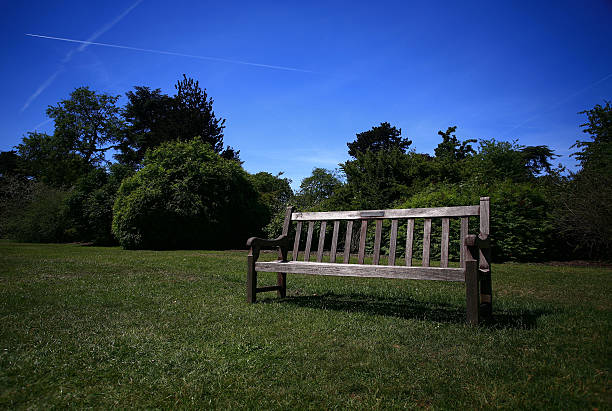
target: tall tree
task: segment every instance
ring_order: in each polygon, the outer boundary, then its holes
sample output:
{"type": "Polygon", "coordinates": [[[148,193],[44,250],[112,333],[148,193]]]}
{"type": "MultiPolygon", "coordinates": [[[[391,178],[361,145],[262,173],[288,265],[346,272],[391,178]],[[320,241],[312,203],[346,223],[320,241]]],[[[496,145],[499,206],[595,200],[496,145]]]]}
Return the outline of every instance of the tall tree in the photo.
{"type": "Polygon", "coordinates": [[[398,129],[387,122],[383,122],[378,126],[374,127],[370,130],[355,134],[356,138],[353,142],[347,143],[349,150],[349,155],[355,158],[358,152],[364,153],[368,151],[377,152],[385,150],[398,149],[405,152],[412,143],[412,141],[401,137],[401,129],[398,129]]]}
{"type": "Polygon", "coordinates": [[[152,90],[148,87],[135,86],[134,91],[129,91],[125,94],[128,100],[122,114],[127,124],[123,138],[119,146],[120,152],[115,156],[119,162],[133,166],[141,163],[147,150],[156,147],[163,142],[177,138],[176,132],[173,127],[172,114],[174,100],[159,89],[152,90]]]}
{"type": "Polygon", "coordinates": [[[54,120],[55,125],[54,138],[71,153],[75,153],[84,159],[87,164],[97,166],[105,162],[105,153],[112,148],[118,148],[115,144],[120,140],[123,123],[119,115],[119,108],[115,105],[119,97],[101,93],[97,93],[87,87],[79,87],[70,94],[70,98],[59,102],[56,106],[48,106],[47,115],[54,120]]]}
{"type": "Polygon", "coordinates": [[[223,149],[223,130],[225,126],[225,119],[217,118],[213,109],[213,99],[208,96],[205,89],[201,88],[198,81],[183,75],[183,79],[175,85],[176,93],[173,97],[162,93],[160,89],[151,90],[147,87],[135,87],[134,91],[126,93],[128,100],[123,116],[128,125],[123,139],[120,145],[120,152],[116,157],[122,163],[136,166],[141,164],[147,151],[169,141],[188,141],[197,136],[201,138],[203,142],[210,144],[213,150],[224,158],[239,161],[239,150],[235,150],[229,146],[223,149]]]}
{"type": "Polygon", "coordinates": [[[208,96],[205,89],[200,88],[198,81],[183,75],[183,79],[177,82],[175,86],[177,91],[174,101],[175,106],[173,120],[177,131],[177,135],[180,140],[189,140],[199,135],[203,142],[210,144],[213,149],[216,153],[220,153],[223,149],[223,130],[225,126],[225,119],[216,118],[213,108],[213,99],[208,96]]]}

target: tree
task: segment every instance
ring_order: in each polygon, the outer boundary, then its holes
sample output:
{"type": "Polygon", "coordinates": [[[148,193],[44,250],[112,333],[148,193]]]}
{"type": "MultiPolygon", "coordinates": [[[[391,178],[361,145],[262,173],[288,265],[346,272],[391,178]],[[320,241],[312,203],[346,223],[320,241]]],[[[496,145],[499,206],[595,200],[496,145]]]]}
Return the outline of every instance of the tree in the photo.
{"type": "Polygon", "coordinates": [[[92,167],[85,159],[74,151],[68,141],[56,135],[49,135],[45,133],[30,132],[22,138],[22,143],[15,147],[17,152],[21,166],[21,170],[27,177],[32,177],[37,181],[56,187],[69,186],[73,184],[83,175],[87,173],[92,167]]]}
{"type": "Polygon", "coordinates": [[[580,150],[573,154],[580,162],[581,170],[573,174],[560,185],[558,192],[557,227],[570,245],[578,252],[589,258],[612,259],[612,108],[607,101],[604,107],[598,104],[592,109],[580,112],[587,115],[589,121],[581,125],[584,133],[589,134],[591,141],[578,141],[571,147],[576,147],[580,150]]]}
{"type": "Polygon", "coordinates": [[[442,142],[435,148],[435,156],[440,159],[447,159],[453,161],[460,161],[475,153],[475,151],[471,145],[477,141],[476,139],[469,139],[462,142],[453,134],[458,127],[454,126],[452,127],[448,127],[446,132],[438,131],[438,135],[442,137],[442,142]]]}
{"type": "Polygon", "coordinates": [[[72,92],[69,99],[61,101],[55,106],[48,106],[47,115],[54,120],[55,125],[54,138],[67,152],[76,154],[83,158],[86,164],[97,167],[105,162],[105,154],[108,150],[118,147],[113,143],[118,143],[121,136],[123,124],[119,116],[119,108],[115,105],[119,97],[105,94],[99,94],[86,87],[79,87],[72,92]]]}
{"type": "Polygon", "coordinates": [[[14,149],[10,151],[4,151],[0,152],[0,178],[3,177],[20,174],[19,165],[19,157],[14,149]]]}
{"type": "Polygon", "coordinates": [[[583,132],[589,135],[591,141],[578,141],[571,147],[575,147],[580,150],[573,154],[579,161],[584,170],[593,169],[610,173],[612,172],[612,165],[610,159],[612,159],[612,107],[608,101],[604,106],[599,104],[595,105],[593,109],[583,111],[578,114],[587,114],[588,122],[581,125],[583,132]]]}
{"type": "Polygon", "coordinates": [[[146,154],[143,168],[132,176],[124,179],[119,189],[113,210],[113,233],[124,248],[134,249],[141,248],[166,249],[173,248],[213,248],[242,247],[248,237],[260,234],[265,221],[266,210],[247,174],[237,162],[224,159],[200,138],[196,138],[186,142],[175,141],[163,143],[146,154]]]}
{"type": "Polygon", "coordinates": [[[388,122],[383,122],[378,126],[374,127],[370,130],[356,134],[356,140],[347,144],[349,151],[349,155],[355,158],[358,152],[364,153],[368,151],[377,152],[384,150],[398,149],[404,153],[412,143],[412,141],[401,137],[401,130],[391,126],[388,122]]]}
{"type": "Polygon", "coordinates": [[[198,81],[183,75],[183,79],[175,84],[176,94],[171,97],[162,93],[160,89],[152,90],[148,87],[137,86],[134,90],[126,93],[128,100],[123,116],[128,125],[120,146],[120,153],[116,158],[121,162],[136,167],[141,164],[147,150],[154,148],[167,141],[188,141],[197,136],[210,145],[216,153],[221,154],[224,158],[239,161],[239,151],[228,146],[223,150],[223,130],[225,126],[225,119],[217,118],[213,110],[213,99],[208,96],[205,89],[200,88],[198,81]]]}
{"type": "Polygon", "coordinates": [[[147,150],[154,148],[163,142],[177,138],[176,132],[173,128],[172,114],[173,106],[173,98],[161,93],[160,89],[152,90],[148,87],[135,86],[134,91],[127,91],[126,96],[128,101],[122,114],[127,125],[125,133],[119,146],[120,153],[115,156],[119,162],[135,167],[141,163],[147,150]]]}
{"type": "Polygon", "coordinates": [[[342,186],[342,181],[340,180],[338,171],[321,168],[314,168],[311,175],[303,179],[300,185],[300,189],[296,197],[297,204],[300,209],[306,209],[322,202],[332,197],[338,188],[342,186]]]}

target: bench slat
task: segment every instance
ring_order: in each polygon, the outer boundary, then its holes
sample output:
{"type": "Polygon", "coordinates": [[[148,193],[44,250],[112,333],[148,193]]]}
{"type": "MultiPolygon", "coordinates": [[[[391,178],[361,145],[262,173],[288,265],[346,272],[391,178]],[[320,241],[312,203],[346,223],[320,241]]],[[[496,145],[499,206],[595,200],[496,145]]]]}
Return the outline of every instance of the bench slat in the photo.
{"type": "Polygon", "coordinates": [[[469,217],[461,217],[460,236],[460,266],[464,268],[466,256],[465,238],[468,234],[469,222],[469,217]]]}
{"type": "Polygon", "coordinates": [[[293,261],[296,261],[298,257],[299,249],[300,238],[302,229],[302,221],[298,221],[296,228],[294,244],[292,257],[293,261]]]}
{"type": "Polygon", "coordinates": [[[339,220],[356,220],[368,218],[380,218],[384,219],[401,218],[428,218],[451,217],[476,216],[479,215],[479,206],[458,206],[456,207],[422,208],[404,209],[369,210],[347,211],[313,212],[297,212],[292,214],[292,220],[297,221],[339,220]]]}
{"type": "Polygon", "coordinates": [[[347,265],[350,261],[350,250],[351,246],[352,236],[353,221],[348,221],[347,224],[345,240],[343,262],[347,265]]]}
{"type": "Polygon", "coordinates": [[[270,262],[255,262],[256,271],[273,272],[281,271],[288,273],[318,275],[391,278],[404,279],[419,279],[463,282],[465,279],[464,270],[460,268],[448,268],[428,267],[378,266],[353,264],[329,263],[323,263],[292,261],[288,262],[276,261],[270,262]]]}
{"type": "Polygon", "coordinates": [[[430,251],[430,246],[431,224],[431,219],[427,217],[424,221],[423,241],[423,245],[422,266],[425,267],[429,267],[430,251]]]}
{"type": "Polygon", "coordinates": [[[388,265],[390,266],[394,266],[395,264],[395,259],[397,240],[398,220],[394,218],[391,222],[390,243],[389,254],[388,265]]]}
{"type": "Polygon", "coordinates": [[[414,227],[414,219],[408,219],[407,223],[406,246],[405,251],[406,249],[405,256],[405,266],[412,266],[413,249],[414,227]]]}
{"type": "Polygon", "coordinates": [[[319,239],[318,243],[317,256],[317,262],[321,262],[322,260],[324,244],[325,240],[326,230],[326,221],[322,221],[320,227],[319,239]]]}
{"type": "Polygon", "coordinates": [[[441,247],[441,254],[440,267],[448,267],[448,258],[449,236],[449,218],[442,218],[442,224],[441,247]]]}
{"type": "Polygon", "coordinates": [[[381,244],[382,230],[382,226],[383,220],[376,220],[375,242],[374,245],[373,263],[374,265],[378,265],[380,260],[380,250],[381,244]]]}
{"type": "Polygon", "coordinates": [[[361,220],[360,240],[358,254],[358,264],[362,264],[364,263],[365,253],[365,246],[366,242],[367,230],[368,220],[363,219],[365,220],[361,220]]]}
{"type": "Polygon", "coordinates": [[[305,252],[304,257],[304,261],[309,261],[311,249],[313,232],[314,228],[314,221],[310,221],[308,227],[307,238],[305,252]]]}
{"type": "Polygon", "coordinates": [[[339,231],[339,225],[340,221],[336,220],[335,222],[334,220],[334,226],[333,231],[331,248],[330,253],[330,262],[334,263],[335,261],[336,263],[337,244],[339,231]]]}

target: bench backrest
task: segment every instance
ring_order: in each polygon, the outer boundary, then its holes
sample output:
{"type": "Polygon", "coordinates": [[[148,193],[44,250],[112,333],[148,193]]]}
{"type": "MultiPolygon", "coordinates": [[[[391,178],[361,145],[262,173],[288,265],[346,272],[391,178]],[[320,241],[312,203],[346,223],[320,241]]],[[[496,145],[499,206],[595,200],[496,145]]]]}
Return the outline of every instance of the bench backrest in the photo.
{"type": "Polygon", "coordinates": [[[481,197],[479,205],[451,207],[377,210],[315,212],[293,212],[293,208],[288,208],[283,227],[283,234],[288,236],[292,222],[296,222],[292,259],[296,261],[300,256],[300,243],[303,226],[307,225],[306,241],[302,257],[305,261],[310,261],[313,245],[313,235],[316,221],[320,224],[318,243],[316,247],[316,261],[321,262],[323,258],[326,232],[328,223],[333,224],[333,231],[330,249],[330,263],[338,262],[349,263],[351,251],[350,245],[353,239],[354,231],[359,230],[358,263],[365,264],[367,229],[370,222],[375,224],[372,264],[377,265],[381,262],[381,245],[383,234],[383,220],[390,219],[388,265],[395,265],[399,224],[406,224],[405,265],[412,265],[415,219],[423,219],[422,267],[430,266],[432,218],[441,218],[440,267],[448,267],[449,257],[449,246],[450,218],[460,218],[460,260],[462,268],[467,252],[463,241],[468,234],[469,217],[479,217],[480,234],[487,238],[489,234],[489,197],[481,197]],[[344,232],[344,247],[341,260],[337,254],[341,221],[346,221],[344,232]]]}

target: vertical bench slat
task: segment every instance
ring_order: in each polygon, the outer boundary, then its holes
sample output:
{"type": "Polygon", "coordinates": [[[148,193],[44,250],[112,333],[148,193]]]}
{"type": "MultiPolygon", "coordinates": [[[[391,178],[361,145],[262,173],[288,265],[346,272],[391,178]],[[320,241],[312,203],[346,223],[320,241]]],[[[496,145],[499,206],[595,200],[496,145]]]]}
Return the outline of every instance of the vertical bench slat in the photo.
{"type": "Polygon", "coordinates": [[[326,221],[322,221],[320,227],[320,231],[318,244],[317,253],[317,262],[321,262],[322,260],[324,244],[325,240],[326,230],[326,225],[327,225],[326,221]]]}
{"type": "Polygon", "coordinates": [[[406,246],[405,251],[406,249],[405,256],[405,266],[412,266],[413,248],[414,227],[414,223],[415,223],[414,219],[408,219],[407,223],[406,246]]]}
{"type": "MultiPolygon", "coordinates": [[[[480,283],[480,301],[483,305],[485,315],[490,316],[492,313],[492,290],[490,265],[491,255],[491,251],[490,247],[485,249],[480,249],[479,259],[480,257],[479,268],[484,274],[480,283]]],[[[480,222],[480,232],[484,237],[488,238],[490,234],[490,228],[489,224],[490,218],[490,197],[481,197],[480,200],[479,214],[480,222]]]]}
{"type": "Polygon", "coordinates": [[[389,254],[388,265],[392,266],[395,265],[396,244],[397,240],[398,220],[396,219],[392,219],[391,224],[390,243],[389,254]]]}
{"type": "Polygon", "coordinates": [[[468,234],[469,222],[469,217],[461,217],[460,240],[460,265],[463,269],[465,267],[466,251],[467,253],[465,242],[465,238],[468,234]]]}
{"type": "Polygon", "coordinates": [[[349,220],[347,223],[346,234],[345,239],[344,250],[343,261],[346,265],[350,262],[350,250],[351,246],[352,236],[353,221],[349,220]]]}
{"type": "Polygon", "coordinates": [[[422,267],[429,267],[430,251],[430,245],[431,223],[432,220],[429,218],[424,219],[423,243],[423,244],[422,267]]]}
{"type": "Polygon", "coordinates": [[[377,219],[376,222],[375,241],[374,248],[373,263],[374,265],[378,265],[380,260],[380,249],[381,245],[382,229],[382,225],[383,221],[381,219],[377,219]]]}
{"type": "Polygon", "coordinates": [[[330,260],[331,264],[336,262],[337,244],[339,231],[339,226],[340,222],[341,221],[338,220],[334,221],[334,226],[333,231],[331,248],[330,253],[330,260]]]}
{"type": "Polygon", "coordinates": [[[302,229],[302,221],[298,221],[297,223],[295,237],[293,251],[292,257],[293,261],[297,261],[298,257],[299,249],[300,238],[302,229]]]}
{"type": "Polygon", "coordinates": [[[360,241],[359,245],[358,258],[358,264],[364,264],[365,253],[365,249],[367,230],[368,220],[363,219],[365,220],[361,220],[360,241]]]}
{"type": "Polygon", "coordinates": [[[309,221],[307,236],[306,246],[305,248],[304,261],[309,261],[311,248],[312,240],[314,225],[314,221],[309,221]]]}
{"type": "Polygon", "coordinates": [[[441,254],[440,267],[444,268],[448,267],[448,258],[449,236],[449,218],[442,218],[442,225],[441,248],[441,254]]]}

